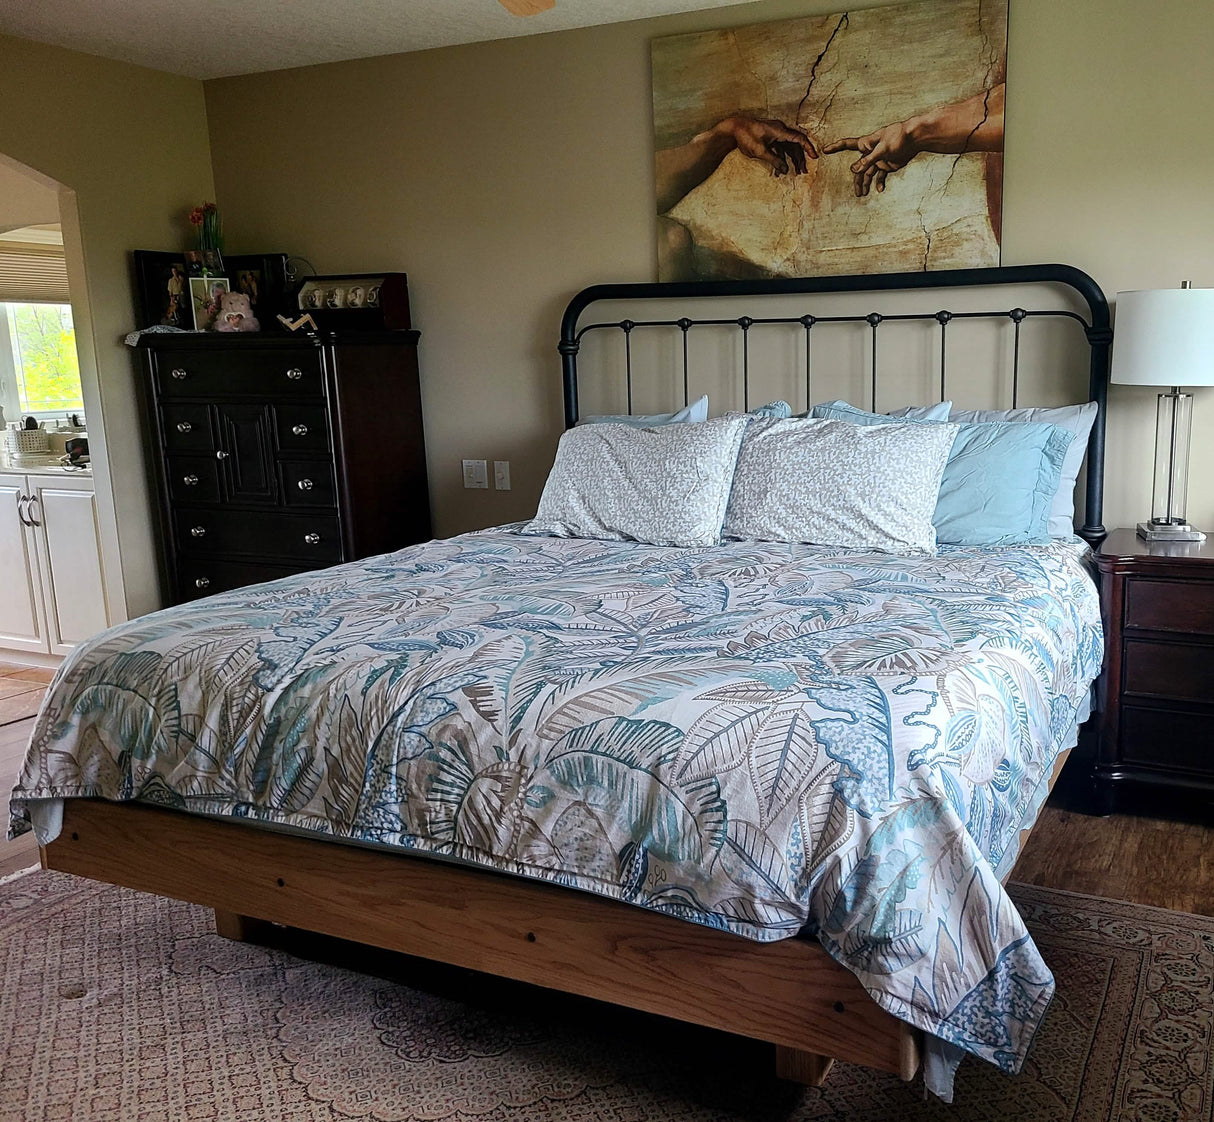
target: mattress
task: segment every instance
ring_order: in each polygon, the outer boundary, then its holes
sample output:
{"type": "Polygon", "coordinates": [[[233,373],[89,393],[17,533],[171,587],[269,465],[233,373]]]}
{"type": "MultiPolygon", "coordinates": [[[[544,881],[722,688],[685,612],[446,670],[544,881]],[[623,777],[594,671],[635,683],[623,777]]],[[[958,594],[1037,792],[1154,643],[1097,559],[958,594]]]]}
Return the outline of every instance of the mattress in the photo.
{"type": "Polygon", "coordinates": [[[72,651],[47,695],[9,811],[14,834],[39,821],[53,832],[57,800],[79,797],[136,800],[453,859],[599,894],[760,941],[808,933],[857,975],[880,1006],[950,1044],[1015,1072],[1053,992],[1053,978],[998,880],[1043,798],[1055,758],[1073,744],[1103,652],[1097,595],[1078,542],[992,549],[943,547],[938,556],[909,558],[798,545],[737,543],[697,550],[527,536],[502,527],[171,608],[111,629],[72,651]]]}

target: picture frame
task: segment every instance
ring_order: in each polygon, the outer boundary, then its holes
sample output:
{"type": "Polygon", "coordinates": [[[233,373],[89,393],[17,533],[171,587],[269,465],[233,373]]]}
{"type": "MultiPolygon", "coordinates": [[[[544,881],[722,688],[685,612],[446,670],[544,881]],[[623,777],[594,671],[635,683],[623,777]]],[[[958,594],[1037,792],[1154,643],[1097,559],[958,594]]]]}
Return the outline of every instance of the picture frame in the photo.
{"type": "Polygon", "coordinates": [[[188,264],[184,252],[167,252],[135,250],[132,255],[136,301],[136,326],[139,330],[160,325],[189,330],[193,324],[188,287],[188,264]]]}
{"type": "Polygon", "coordinates": [[[286,269],[287,255],[283,253],[224,255],[224,274],[230,281],[231,291],[243,293],[249,297],[253,313],[263,323],[263,329],[275,323],[277,315],[287,309],[286,290],[286,269]]]}
{"type": "Polygon", "coordinates": [[[218,312],[221,297],[231,290],[228,278],[211,276],[188,277],[189,296],[194,329],[198,331],[211,330],[218,312]]]}

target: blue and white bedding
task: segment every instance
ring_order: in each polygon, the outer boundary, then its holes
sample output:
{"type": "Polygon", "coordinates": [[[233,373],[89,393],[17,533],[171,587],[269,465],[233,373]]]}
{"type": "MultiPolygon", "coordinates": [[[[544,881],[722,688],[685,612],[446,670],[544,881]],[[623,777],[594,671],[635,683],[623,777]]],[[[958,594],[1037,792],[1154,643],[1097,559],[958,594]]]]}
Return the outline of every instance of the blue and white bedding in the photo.
{"type": "Polygon", "coordinates": [[[53,829],[57,800],[83,796],[141,800],[205,814],[238,817],[445,857],[588,891],[765,942],[811,932],[894,1016],[1014,1072],[1054,991],[1052,977],[998,879],[1015,858],[1019,830],[1034,819],[1058,753],[1073,744],[1103,652],[1097,596],[1078,542],[995,549],[943,547],[938,556],[909,558],[800,545],[740,543],[694,549],[525,536],[505,529],[472,534],[173,608],[112,629],[72,652],[46,699],[11,807],[12,830],[53,829]]]}

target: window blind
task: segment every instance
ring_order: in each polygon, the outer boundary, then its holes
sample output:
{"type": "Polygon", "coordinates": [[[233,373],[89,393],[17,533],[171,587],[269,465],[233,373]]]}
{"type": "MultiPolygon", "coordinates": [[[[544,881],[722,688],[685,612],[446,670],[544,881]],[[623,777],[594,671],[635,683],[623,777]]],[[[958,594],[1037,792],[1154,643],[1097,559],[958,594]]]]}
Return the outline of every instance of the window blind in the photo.
{"type": "Polygon", "coordinates": [[[62,250],[36,246],[5,246],[0,243],[0,302],[43,303],[70,303],[65,259],[62,250]]]}

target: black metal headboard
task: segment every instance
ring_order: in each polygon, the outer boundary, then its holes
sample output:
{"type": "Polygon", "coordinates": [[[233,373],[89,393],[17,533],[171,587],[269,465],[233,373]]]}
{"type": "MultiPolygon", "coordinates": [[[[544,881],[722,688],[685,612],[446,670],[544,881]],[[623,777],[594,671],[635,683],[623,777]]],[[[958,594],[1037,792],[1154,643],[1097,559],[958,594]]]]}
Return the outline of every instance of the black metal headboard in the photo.
{"type": "Polygon", "coordinates": [[[873,403],[877,397],[877,338],[881,323],[897,321],[937,321],[940,329],[940,397],[945,400],[947,381],[946,353],[949,322],[966,319],[1004,319],[1013,322],[1015,339],[1012,374],[1012,407],[1018,406],[1020,335],[1022,322],[1035,317],[1064,317],[1081,325],[1090,351],[1089,396],[1099,406],[1087,449],[1086,516],[1079,533],[1091,543],[1102,539],[1105,416],[1112,335],[1107,300],[1091,276],[1071,266],[1050,264],[997,268],[786,279],[713,282],[602,284],[583,289],[566,305],[558,348],[562,358],[566,428],[574,426],[579,418],[577,354],[587,332],[610,329],[624,332],[628,412],[633,412],[632,331],[642,328],[675,328],[682,332],[682,348],[684,405],[689,397],[687,333],[698,326],[735,327],[742,333],[742,375],[744,408],[749,408],[749,334],[756,326],[800,324],[804,331],[806,395],[808,401],[812,361],[812,332],[820,325],[834,323],[867,323],[871,330],[871,374],[873,403]],[[814,316],[809,310],[798,316],[742,316],[731,318],[628,319],[577,326],[583,311],[597,301],[628,301],[906,291],[921,289],[966,288],[1034,284],[1070,287],[1087,303],[1089,319],[1069,310],[1014,307],[995,311],[926,312],[814,316]]]}

